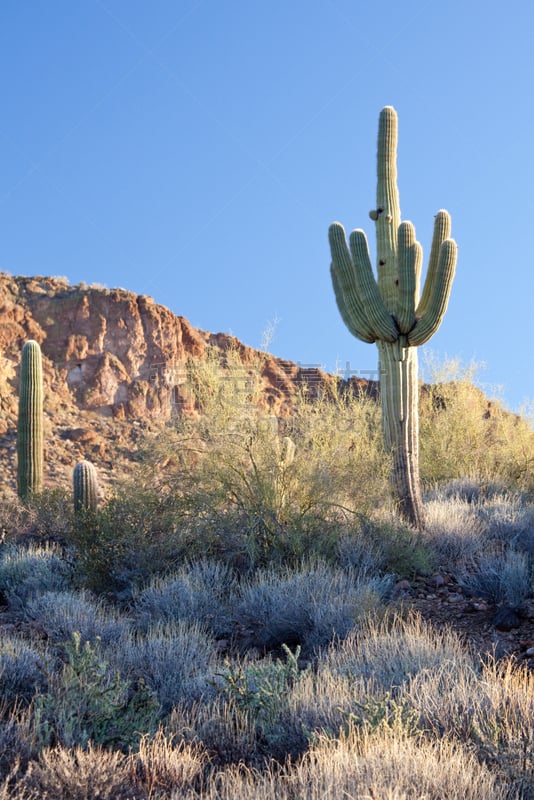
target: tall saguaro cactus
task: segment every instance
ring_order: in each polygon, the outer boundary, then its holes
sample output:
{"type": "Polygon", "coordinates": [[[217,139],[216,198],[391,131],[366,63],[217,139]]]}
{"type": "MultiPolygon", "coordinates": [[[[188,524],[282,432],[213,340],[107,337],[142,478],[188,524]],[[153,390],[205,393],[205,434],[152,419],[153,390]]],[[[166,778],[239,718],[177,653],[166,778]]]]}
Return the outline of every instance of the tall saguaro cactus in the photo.
{"type": "Polygon", "coordinates": [[[22,500],[26,500],[32,495],[40,491],[43,480],[43,391],[42,360],[40,346],[35,340],[28,340],[22,349],[20,379],[18,424],[17,437],[17,472],[18,494],[22,500]]]}
{"type": "Polygon", "coordinates": [[[456,266],[457,250],[455,241],[450,238],[451,223],[449,213],[441,209],[435,217],[434,231],[426,278],[421,296],[419,292],[422,264],[422,249],[415,237],[415,229],[411,222],[401,222],[396,165],[397,139],[397,114],[390,105],[381,110],[379,121],[377,207],[369,214],[376,224],[377,246],[377,281],[374,276],[366,236],[363,230],[358,229],[351,232],[348,245],[343,226],[337,221],[330,226],[329,236],[332,258],[331,273],[336,299],[342,318],[353,335],[369,344],[376,341],[379,352],[381,403],[385,445],[393,457],[392,483],[398,498],[400,514],[417,528],[424,529],[424,516],[419,477],[418,438],[418,376],[416,347],[425,343],[438,329],[446,310],[456,266]]]}

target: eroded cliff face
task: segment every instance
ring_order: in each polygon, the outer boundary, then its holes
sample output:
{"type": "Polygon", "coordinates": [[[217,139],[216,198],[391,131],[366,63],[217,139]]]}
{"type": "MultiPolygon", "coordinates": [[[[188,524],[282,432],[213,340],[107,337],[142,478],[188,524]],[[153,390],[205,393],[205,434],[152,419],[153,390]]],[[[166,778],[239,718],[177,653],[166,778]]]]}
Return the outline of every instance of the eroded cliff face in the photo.
{"type": "MultiPolygon", "coordinates": [[[[0,452],[0,477],[7,464],[13,468],[20,354],[24,341],[34,339],[40,344],[43,354],[49,473],[62,472],[62,464],[70,468],[74,458],[87,457],[108,469],[114,468],[113,442],[120,444],[128,456],[135,452],[136,432],[148,426],[163,423],[174,414],[193,414],[197,411],[185,387],[187,359],[200,360],[209,357],[219,362],[223,371],[229,351],[240,359],[244,377],[260,365],[262,385],[258,404],[278,417],[290,413],[292,399],[299,386],[305,383],[312,395],[336,379],[316,369],[303,367],[254,350],[225,334],[213,334],[196,329],[183,317],[177,316],[145,295],[136,295],[122,289],[111,290],[83,285],[70,286],[65,279],[40,277],[15,277],[0,273],[0,452]]],[[[369,388],[366,381],[360,381],[362,390],[369,388]]]]}
{"type": "Polygon", "coordinates": [[[46,387],[57,401],[85,410],[95,411],[102,416],[124,418],[165,416],[169,411],[171,386],[166,378],[165,365],[179,365],[188,355],[203,357],[209,336],[193,329],[186,320],[157,305],[148,297],[135,295],[122,290],[109,290],[67,285],[58,279],[38,278],[4,278],[0,278],[0,349],[13,379],[24,341],[31,337],[40,343],[44,359],[46,387]]]}

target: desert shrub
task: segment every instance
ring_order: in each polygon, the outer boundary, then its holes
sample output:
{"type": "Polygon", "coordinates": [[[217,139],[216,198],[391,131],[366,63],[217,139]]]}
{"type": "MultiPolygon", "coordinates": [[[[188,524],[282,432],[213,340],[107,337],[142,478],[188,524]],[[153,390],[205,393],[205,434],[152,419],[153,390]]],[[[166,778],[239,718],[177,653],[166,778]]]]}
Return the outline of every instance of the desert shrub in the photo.
{"type": "Polygon", "coordinates": [[[346,727],[350,718],[360,712],[364,704],[372,702],[372,691],[368,682],[355,676],[347,677],[331,670],[320,657],[313,665],[301,659],[298,647],[293,651],[284,646],[278,658],[270,655],[261,659],[246,655],[242,660],[228,659],[216,674],[215,679],[218,695],[208,703],[187,708],[180,706],[173,710],[167,725],[178,735],[189,741],[201,741],[217,764],[239,763],[258,764],[275,758],[282,763],[289,756],[295,758],[307,750],[315,737],[328,730],[334,737],[346,727]]]}
{"type": "MultiPolygon", "coordinates": [[[[454,565],[465,563],[483,550],[487,545],[483,524],[478,516],[478,505],[461,494],[455,492],[451,494],[445,493],[434,493],[434,499],[429,499],[425,504],[426,525],[425,534],[436,556],[437,565],[450,569],[454,565]]],[[[472,497],[479,495],[474,489],[472,497]]]]}
{"type": "Polygon", "coordinates": [[[98,642],[93,645],[88,642],[83,643],[79,634],[74,633],[71,641],[65,645],[66,661],[61,668],[51,673],[48,678],[48,691],[35,698],[33,707],[36,736],[41,746],[86,747],[90,743],[107,747],[127,748],[137,742],[143,733],[155,729],[159,712],[159,705],[154,694],[141,679],[133,683],[123,678],[111,668],[98,642]]]}
{"type": "Polygon", "coordinates": [[[114,642],[127,624],[116,612],[106,608],[101,601],[95,599],[86,591],[70,591],[59,592],[48,591],[33,597],[26,603],[25,618],[36,622],[53,641],[61,643],[72,638],[76,631],[81,637],[82,641],[95,641],[98,637],[103,643],[114,642]]]}
{"type": "Polygon", "coordinates": [[[426,515],[426,526],[425,535],[429,540],[440,564],[464,572],[482,556],[502,556],[506,551],[515,550],[531,558],[534,554],[534,508],[522,494],[506,492],[496,485],[490,489],[482,484],[471,481],[466,482],[454,482],[430,491],[425,507],[426,515]]]}
{"type": "Polygon", "coordinates": [[[286,645],[282,645],[283,658],[274,660],[270,658],[237,665],[226,662],[224,669],[218,675],[218,688],[234,707],[247,715],[253,723],[257,738],[261,740],[262,746],[270,757],[279,755],[278,750],[284,757],[288,753],[287,730],[283,723],[288,698],[294,687],[302,679],[303,673],[299,668],[300,646],[293,653],[286,645]]]}
{"type": "Polygon", "coordinates": [[[424,575],[430,574],[434,565],[434,555],[427,537],[420,532],[408,529],[400,525],[389,525],[379,524],[378,529],[383,538],[385,553],[385,568],[388,573],[394,573],[400,578],[412,578],[419,574],[424,575]]]}
{"type": "Polygon", "coordinates": [[[71,583],[72,577],[72,567],[65,561],[59,548],[53,544],[37,544],[31,543],[27,545],[6,545],[0,552],[0,589],[5,595],[10,606],[15,610],[19,611],[23,610],[30,599],[43,592],[52,591],[61,591],[67,589],[71,583]]]}
{"type": "Polygon", "coordinates": [[[424,387],[420,413],[421,475],[426,486],[472,475],[484,483],[498,482],[530,491],[534,490],[533,475],[534,433],[526,418],[504,411],[498,401],[493,400],[489,403],[484,395],[473,383],[478,365],[462,366],[458,359],[450,359],[439,365],[431,356],[427,363],[427,376],[430,382],[424,387]]]}
{"type": "Polygon", "coordinates": [[[463,475],[462,477],[450,480],[427,488],[425,492],[425,499],[430,502],[451,500],[469,504],[477,504],[503,494],[506,490],[504,485],[497,480],[493,481],[484,481],[480,477],[468,475],[463,475]]]}
{"type": "Polygon", "coordinates": [[[381,442],[378,406],[367,398],[357,398],[341,391],[334,379],[324,397],[312,399],[304,390],[296,396],[291,417],[279,418],[257,410],[255,405],[261,364],[244,368],[229,351],[226,356],[226,367],[223,371],[216,361],[191,365],[182,391],[191,393],[191,402],[203,413],[198,419],[181,416],[158,438],[151,441],[143,459],[144,474],[163,495],[169,493],[178,500],[184,514],[179,525],[194,529],[209,547],[220,529],[226,537],[237,527],[249,533],[244,543],[253,564],[268,562],[277,552],[279,558],[303,558],[318,539],[328,548],[328,537],[320,534],[333,522],[364,508],[370,509],[382,501],[387,481],[388,463],[381,442]]]}
{"type": "Polygon", "coordinates": [[[350,528],[345,527],[345,533],[338,538],[338,558],[358,571],[376,568],[381,572],[393,573],[402,578],[412,578],[417,574],[428,574],[433,566],[433,551],[426,535],[405,527],[395,517],[388,513],[383,513],[373,518],[360,518],[359,524],[350,528]]]}
{"type": "MultiPolygon", "coordinates": [[[[313,800],[336,800],[341,797],[360,798],[386,798],[390,800],[441,800],[445,797],[451,800],[510,800],[509,788],[499,786],[498,779],[467,750],[449,741],[431,742],[396,731],[383,729],[366,735],[354,729],[342,737],[333,739],[326,735],[320,738],[307,754],[296,764],[290,763],[282,768],[273,763],[268,770],[251,769],[240,766],[221,771],[202,797],[208,800],[291,800],[298,797],[313,800]]],[[[184,796],[177,789],[171,797],[176,800],[184,796]]]]}
{"type": "Polygon", "coordinates": [[[136,794],[129,777],[128,758],[120,752],[111,752],[89,743],[87,747],[66,748],[61,746],[43,749],[37,760],[30,763],[27,773],[17,786],[18,796],[27,800],[115,800],[141,800],[142,796],[136,794]]]}
{"type": "Polygon", "coordinates": [[[386,544],[379,536],[368,535],[368,526],[359,526],[354,529],[345,529],[340,534],[337,545],[337,554],[338,560],[342,567],[351,569],[360,578],[375,576],[387,568],[386,544]]]}
{"type": "Polygon", "coordinates": [[[253,578],[243,584],[233,610],[233,616],[239,627],[239,641],[244,648],[255,647],[261,650],[274,650],[284,644],[291,646],[300,645],[307,656],[328,642],[334,637],[343,637],[371,611],[377,610],[391,585],[390,578],[360,579],[351,571],[332,568],[318,562],[314,565],[303,566],[298,570],[273,570],[261,571],[253,578]]]}
{"type": "Polygon", "coordinates": [[[212,640],[206,632],[197,625],[179,621],[172,624],[160,624],[150,629],[145,633],[133,633],[127,634],[114,643],[113,651],[109,651],[110,656],[122,673],[132,678],[142,677],[150,689],[156,693],[164,714],[168,714],[174,706],[180,703],[191,704],[204,695],[212,693],[211,682],[218,662],[212,640]]]}
{"type": "Polygon", "coordinates": [[[32,520],[31,532],[43,538],[62,541],[72,525],[73,515],[72,493],[68,490],[59,488],[49,489],[45,488],[29,500],[27,507],[32,520]]]}
{"type": "Polygon", "coordinates": [[[534,593],[534,586],[533,571],[528,559],[523,553],[511,549],[501,555],[490,555],[481,557],[471,564],[470,568],[458,573],[457,578],[460,585],[473,596],[483,598],[493,603],[506,605],[515,608],[521,606],[525,599],[534,593]]]}
{"type": "Polygon", "coordinates": [[[479,502],[476,507],[477,516],[488,538],[497,542],[501,542],[507,546],[514,546],[534,553],[534,505],[528,502],[524,496],[516,493],[502,492],[479,502]]]}
{"type": "Polygon", "coordinates": [[[380,622],[369,620],[363,630],[353,632],[337,646],[329,649],[325,662],[327,667],[335,673],[347,676],[357,676],[373,682],[377,692],[396,690],[421,671],[431,669],[447,663],[451,678],[466,663],[472,663],[456,635],[447,629],[436,631],[424,623],[418,615],[411,615],[405,620],[398,616],[387,616],[380,622]]]}
{"type": "Polygon", "coordinates": [[[189,705],[180,704],[174,707],[166,722],[165,729],[179,740],[189,743],[201,744],[207,753],[212,764],[221,765],[237,763],[258,763],[258,750],[257,731],[253,721],[247,712],[237,707],[234,702],[227,699],[219,692],[212,698],[189,705]]]}
{"type": "Polygon", "coordinates": [[[30,515],[27,508],[19,499],[16,495],[15,489],[11,492],[4,487],[1,494],[0,511],[0,543],[9,541],[13,542],[17,535],[27,531],[30,515]]]}
{"type": "Polygon", "coordinates": [[[152,575],[166,570],[184,558],[184,547],[174,534],[176,527],[176,520],[181,512],[170,492],[165,492],[141,485],[137,482],[124,482],[115,496],[110,498],[106,504],[95,512],[88,512],[77,517],[68,538],[76,549],[76,563],[80,581],[85,587],[97,592],[115,593],[127,600],[133,586],[146,582],[152,575]]]}
{"type": "Polygon", "coordinates": [[[230,622],[228,606],[229,595],[235,587],[235,577],[230,569],[224,565],[205,561],[188,563],[178,571],[164,577],[157,577],[151,580],[147,586],[133,592],[132,609],[136,617],[137,626],[145,630],[159,623],[171,623],[179,620],[192,623],[197,623],[209,629],[217,636],[228,632],[230,622]]]}
{"type": "Polygon", "coordinates": [[[19,538],[35,537],[60,540],[70,528],[72,523],[72,496],[67,490],[57,489],[44,489],[23,503],[14,493],[3,495],[0,507],[0,541],[4,537],[8,540],[15,540],[19,538]]]}
{"type": "Polygon", "coordinates": [[[17,703],[27,704],[38,691],[42,691],[46,686],[44,656],[33,647],[20,638],[7,635],[0,638],[0,701],[11,708],[17,703]]]}
{"type": "Polygon", "coordinates": [[[143,736],[140,741],[138,751],[131,757],[129,768],[131,774],[149,798],[168,797],[174,788],[181,787],[181,792],[188,791],[193,792],[199,785],[205,768],[208,762],[208,757],[203,747],[196,744],[189,744],[182,740],[177,741],[175,736],[160,729],[155,734],[143,736]]]}
{"type": "Polygon", "coordinates": [[[3,796],[0,789],[0,798],[8,795],[6,790],[17,774],[25,772],[28,762],[34,754],[32,746],[30,716],[27,708],[21,713],[20,708],[16,709],[0,704],[0,764],[0,787],[2,779],[5,779],[6,794],[3,796]]]}
{"type": "Polygon", "coordinates": [[[474,666],[467,663],[455,672],[453,681],[447,664],[417,674],[404,688],[403,697],[420,714],[420,726],[436,739],[453,739],[469,746],[481,761],[486,761],[501,778],[501,783],[508,782],[518,790],[517,797],[530,798],[534,789],[534,734],[531,724],[534,712],[534,679],[529,669],[512,661],[500,662],[490,659],[487,663],[474,666]]]}

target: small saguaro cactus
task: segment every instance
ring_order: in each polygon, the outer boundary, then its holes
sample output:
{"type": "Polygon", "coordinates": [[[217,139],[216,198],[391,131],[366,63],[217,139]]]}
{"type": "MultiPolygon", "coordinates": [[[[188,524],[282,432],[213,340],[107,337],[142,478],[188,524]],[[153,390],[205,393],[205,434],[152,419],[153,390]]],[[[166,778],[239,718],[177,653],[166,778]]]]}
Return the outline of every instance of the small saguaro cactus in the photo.
{"type": "Polygon", "coordinates": [[[96,469],[92,463],[86,460],[82,460],[81,462],[77,463],[73,471],[74,510],[78,513],[85,511],[96,511],[98,506],[98,495],[99,493],[97,475],[96,469]]]}
{"type": "Polygon", "coordinates": [[[43,479],[44,446],[43,423],[43,392],[42,359],[40,347],[36,341],[30,340],[23,345],[21,360],[17,438],[17,484],[19,497],[24,501],[41,490],[43,479]]]}
{"type": "Polygon", "coordinates": [[[419,292],[422,263],[422,249],[415,237],[415,229],[411,222],[401,222],[397,177],[397,114],[390,105],[382,109],[379,120],[377,206],[369,215],[376,224],[378,276],[375,281],[365,232],[359,229],[351,232],[348,245],[343,226],[337,221],[330,226],[329,235],[332,258],[331,273],[337,304],[344,322],[353,335],[367,343],[376,342],[379,350],[380,382],[383,427],[385,444],[393,457],[392,482],[398,498],[400,515],[417,528],[424,529],[424,516],[420,485],[418,458],[418,401],[417,346],[425,343],[438,330],[447,307],[456,265],[457,251],[456,243],[450,237],[451,224],[449,213],[441,209],[435,217],[433,237],[426,278],[421,296],[419,292]]]}

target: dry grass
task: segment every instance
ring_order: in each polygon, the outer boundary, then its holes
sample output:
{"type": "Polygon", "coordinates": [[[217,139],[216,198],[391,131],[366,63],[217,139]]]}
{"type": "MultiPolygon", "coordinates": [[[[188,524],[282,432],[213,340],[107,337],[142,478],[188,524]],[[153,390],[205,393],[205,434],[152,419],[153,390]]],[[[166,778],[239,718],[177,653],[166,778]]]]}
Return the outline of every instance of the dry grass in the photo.
{"type": "Polygon", "coordinates": [[[134,800],[136,796],[133,792],[129,777],[127,757],[118,752],[112,752],[90,745],[84,749],[78,747],[71,749],[59,747],[42,750],[38,760],[31,763],[23,779],[18,782],[15,789],[16,794],[6,795],[27,800],[111,800],[134,800]]]}
{"type": "Polygon", "coordinates": [[[178,742],[173,735],[159,730],[154,737],[144,736],[140,743],[138,752],[129,759],[130,771],[136,783],[140,784],[148,799],[168,797],[171,792],[179,790],[184,792],[193,790],[195,786],[200,785],[208,760],[205,750],[199,746],[186,744],[183,740],[178,742]]]}
{"type": "MultiPolygon", "coordinates": [[[[353,730],[338,739],[322,738],[299,763],[280,770],[272,766],[266,773],[238,768],[227,770],[216,775],[209,789],[200,796],[205,800],[329,800],[352,797],[361,800],[444,800],[503,800],[508,797],[506,790],[500,789],[492,774],[468,752],[448,741],[429,742],[386,730],[368,734],[353,730]]],[[[176,800],[190,796],[175,791],[172,796],[176,800]]]]}

